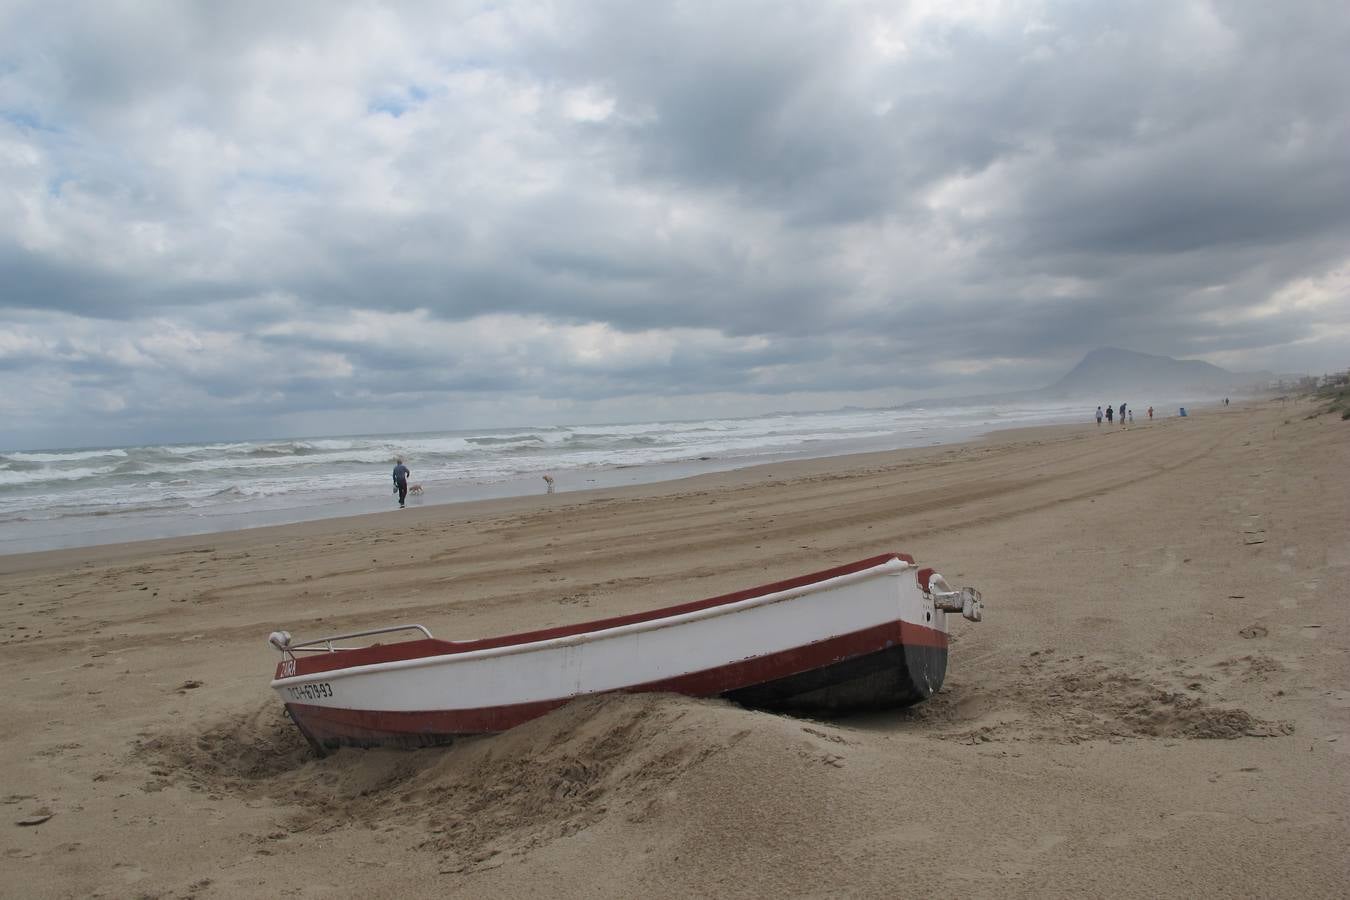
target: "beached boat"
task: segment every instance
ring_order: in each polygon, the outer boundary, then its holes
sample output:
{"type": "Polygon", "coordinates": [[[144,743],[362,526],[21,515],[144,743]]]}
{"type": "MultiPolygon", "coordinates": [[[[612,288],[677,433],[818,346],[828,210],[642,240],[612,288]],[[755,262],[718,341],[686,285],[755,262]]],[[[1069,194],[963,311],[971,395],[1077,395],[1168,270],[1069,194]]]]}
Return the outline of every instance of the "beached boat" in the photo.
{"type": "Polygon", "coordinates": [[[911,704],[930,697],[944,682],[948,648],[947,615],[954,612],[979,622],[983,606],[978,590],[954,590],[932,569],[918,567],[909,555],[894,552],[796,578],[712,598],[624,616],[500,637],[462,641],[437,640],[422,625],[400,625],[295,643],[287,632],[273,632],[268,641],[282,653],[272,684],[298,728],[320,754],[338,746],[420,746],[444,743],[458,736],[500,732],[548,712],[577,697],[604,692],[666,691],[701,697],[723,697],[752,708],[816,715],[911,704]],[[343,642],[406,632],[410,638],[355,647],[343,642]]]}

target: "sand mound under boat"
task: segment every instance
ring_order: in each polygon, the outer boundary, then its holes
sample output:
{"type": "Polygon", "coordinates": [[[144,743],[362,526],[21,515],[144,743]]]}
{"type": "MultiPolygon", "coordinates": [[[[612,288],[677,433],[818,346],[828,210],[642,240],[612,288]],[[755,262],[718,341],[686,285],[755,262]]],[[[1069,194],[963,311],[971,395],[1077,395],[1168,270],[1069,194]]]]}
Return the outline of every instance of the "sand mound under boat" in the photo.
{"type": "Polygon", "coordinates": [[[196,733],[161,736],[141,743],[136,754],[162,777],[184,781],[192,788],[278,802],[281,828],[289,834],[355,827],[400,831],[408,846],[434,853],[445,872],[486,869],[590,829],[651,827],[668,836],[702,834],[714,809],[719,823],[732,811],[755,818],[808,820],[844,793],[866,789],[866,782],[839,781],[841,769],[903,772],[905,777],[940,782],[942,764],[930,748],[945,742],[1076,742],[1096,739],[1229,738],[1283,733],[1281,725],[1261,721],[1242,709],[1213,706],[1190,694],[1167,689],[1161,675],[1150,679],[1098,664],[1048,656],[1031,658],[1003,693],[958,688],[940,695],[934,705],[827,723],[747,710],[726,702],[666,694],[605,694],[582,699],[500,735],[464,739],[448,747],[418,751],[346,750],[320,760],[270,702],[196,733]]]}
{"type": "Polygon", "coordinates": [[[169,735],[142,741],[135,754],[162,774],[202,790],[271,799],[286,804],[284,825],[290,832],[328,830],[355,823],[374,828],[395,824],[421,835],[415,846],[440,854],[452,869],[482,866],[502,854],[518,855],[613,817],[631,825],[657,816],[668,794],[694,775],[713,792],[732,797],[759,779],[746,773],[786,773],[798,768],[840,767],[848,746],[857,746],[833,726],[745,710],[725,702],[662,694],[609,694],[582,699],[501,735],[463,740],[446,748],[414,752],[391,750],[345,751],[323,759],[315,758],[291,725],[269,705],[195,735],[169,735]]]}

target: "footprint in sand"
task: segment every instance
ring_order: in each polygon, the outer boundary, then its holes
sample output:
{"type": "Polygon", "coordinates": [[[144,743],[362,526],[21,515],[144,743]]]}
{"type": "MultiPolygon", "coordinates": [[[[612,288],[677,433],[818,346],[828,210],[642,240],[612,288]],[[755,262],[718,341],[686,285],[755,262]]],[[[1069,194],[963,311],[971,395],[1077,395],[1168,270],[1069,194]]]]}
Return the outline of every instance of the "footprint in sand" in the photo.
{"type": "Polygon", "coordinates": [[[981,881],[992,881],[1023,877],[1038,865],[1037,858],[1054,850],[1069,839],[1065,834],[1047,833],[1040,836],[1030,843],[1008,840],[992,844],[988,848],[988,857],[996,862],[998,868],[994,871],[982,870],[959,870],[951,873],[953,877],[981,881]]]}
{"type": "Polygon", "coordinates": [[[124,881],[129,884],[137,882],[144,879],[147,875],[146,871],[137,865],[133,864],[119,862],[113,865],[114,870],[118,872],[124,881]]]}

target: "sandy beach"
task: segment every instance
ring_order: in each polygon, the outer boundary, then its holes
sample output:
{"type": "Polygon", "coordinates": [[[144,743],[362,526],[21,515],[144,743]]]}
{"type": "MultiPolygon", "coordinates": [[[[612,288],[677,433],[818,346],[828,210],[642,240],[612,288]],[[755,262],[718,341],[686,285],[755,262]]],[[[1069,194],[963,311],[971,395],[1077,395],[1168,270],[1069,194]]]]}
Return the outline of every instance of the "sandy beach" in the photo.
{"type": "Polygon", "coordinates": [[[1006,432],[976,443],[765,466],[655,485],[439,506],[190,538],[0,557],[0,643],[4,643],[0,895],[16,897],[747,896],[1345,896],[1350,890],[1350,497],[1350,425],[1302,403],[1272,401],[1119,427],[1063,426],[1006,432]],[[315,760],[267,686],[277,656],[265,636],[280,627],[302,637],[411,620],[460,639],[598,618],[733,591],[898,549],[985,594],[986,622],[955,620],[947,686],[917,708],[818,723],[673,696],[590,697],[503,735],[418,752],[346,751],[315,760]]]}

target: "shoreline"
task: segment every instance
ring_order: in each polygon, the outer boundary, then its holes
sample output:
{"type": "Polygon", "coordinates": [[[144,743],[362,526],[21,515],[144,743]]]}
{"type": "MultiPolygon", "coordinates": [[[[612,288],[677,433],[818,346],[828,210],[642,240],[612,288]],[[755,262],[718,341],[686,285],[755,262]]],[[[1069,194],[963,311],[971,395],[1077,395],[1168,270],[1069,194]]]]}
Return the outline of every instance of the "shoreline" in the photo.
{"type": "Polygon", "coordinates": [[[0,558],[0,636],[10,677],[1,701],[0,773],[12,827],[0,829],[0,881],[25,897],[256,895],[268,885],[294,885],[297,897],[430,896],[679,896],[892,895],[898,883],[917,894],[980,897],[1341,896],[1350,881],[1343,859],[1325,849],[1350,843],[1350,628],[1350,510],[1334,487],[1350,464],[1349,425],[1303,404],[1260,403],[1129,428],[1042,426],[955,445],[791,462],[642,486],[474,502],[215,534],[0,558]],[[503,734],[424,751],[346,751],[316,760],[268,687],[278,656],[265,637],[282,627],[300,638],[405,622],[422,622],[440,638],[467,639],[591,621],[726,593],[895,550],[985,594],[984,622],[954,621],[945,687],[922,705],[832,720],[805,720],[668,695],[607,695],[585,699],[503,734]]]}
{"type": "MultiPolygon", "coordinates": [[[[368,471],[354,480],[353,487],[365,485],[369,493],[296,492],[253,498],[229,504],[202,506],[184,502],[176,506],[94,510],[49,516],[31,512],[23,518],[0,521],[0,556],[183,536],[202,536],[225,532],[383,512],[390,508],[388,494],[376,486],[385,484],[378,474],[368,471]]],[[[656,483],[725,471],[734,471],[777,463],[954,445],[1028,427],[1049,427],[1078,424],[1053,417],[1043,425],[997,425],[992,422],[955,426],[936,436],[901,438],[900,432],[883,437],[819,439],[811,448],[749,455],[692,456],[676,461],[552,469],[558,493],[656,483]]],[[[419,478],[414,468],[414,481],[423,481],[429,494],[410,498],[410,506],[425,507],[543,493],[539,477],[544,469],[493,480],[419,478]]]]}
{"type": "MultiPolygon", "coordinates": [[[[87,554],[90,559],[114,559],[128,552],[171,552],[197,546],[204,541],[234,545],[262,541],[298,530],[311,537],[344,534],[356,529],[384,527],[399,521],[382,518],[391,515],[422,525],[426,520],[465,519],[503,514],[541,511],[574,501],[583,503],[595,500],[654,497],[747,480],[791,479],[859,468],[919,463],[928,458],[967,448],[1066,437],[1088,432],[1079,424],[1049,424],[996,429],[962,441],[885,450],[870,450],[822,456],[795,456],[729,467],[711,465],[700,471],[649,480],[623,481],[591,487],[560,489],[550,496],[540,489],[527,493],[492,494],[471,499],[416,503],[411,497],[406,509],[392,508],[382,499],[380,509],[170,535],[104,541],[31,550],[0,551],[0,573],[30,570],[46,561],[87,554]]],[[[683,470],[696,467],[688,462],[665,464],[683,470]]],[[[1160,426],[1166,420],[1160,419],[1148,427],[1160,426]]],[[[643,466],[621,470],[657,468],[643,466]]]]}

